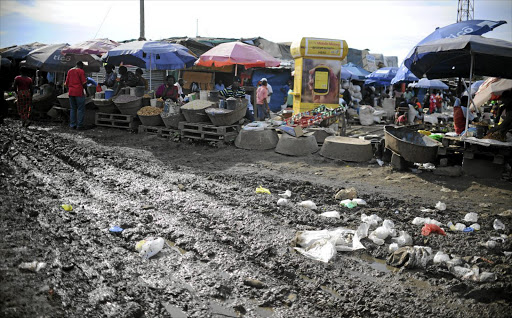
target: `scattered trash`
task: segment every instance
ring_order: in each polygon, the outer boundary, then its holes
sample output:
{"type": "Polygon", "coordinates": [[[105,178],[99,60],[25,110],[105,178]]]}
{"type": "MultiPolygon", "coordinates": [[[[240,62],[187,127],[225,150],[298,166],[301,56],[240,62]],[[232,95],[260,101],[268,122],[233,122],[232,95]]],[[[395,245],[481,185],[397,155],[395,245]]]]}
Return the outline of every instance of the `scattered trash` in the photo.
{"type": "Polygon", "coordinates": [[[384,161],[380,160],[381,159],[376,159],[376,160],[380,167],[381,165],[381,168],[384,164],[384,161]]]}
{"type": "Polygon", "coordinates": [[[340,213],[337,211],[326,211],[328,212],[321,213],[320,216],[331,218],[338,218],[339,220],[340,216],[340,213]]]}
{"type": "Polygon", "coordinates": [[[27,262],[21,263],[18,267],[18,268],[34,272],[38,272],[42,269],[46,267],[47,264],[43,262],[34,261],[32,262],[27,262]]]}
{"type": "Polygon", "coordinates": [[[471,227],[467,227],[462,231],[465,232],[472,232],[475,230],[471,227]]]}
{"type": "Polygon", "coordinates": [[[244,285],[246,285],[254,288],[261,289],[266,287],[264,283],[258,280],[249,278],[245,278],[243,281],[244,285]]]}
{"type": "Polygon", "coordinates": [[[317,208],[316,204],[312,201],[310,200],[306,200],[308,201],[303,201],[299,203],[299,205],[313,210],[317,209],[317,208]]]}
{"type": "Polygon", "coordinates": [[[360,224],[356,232],[357,232],[358,237],[362,239],[368,237],[369,226],[368,224],[363,222],[363,223],[360,224]]]}
{"type": "Polygon", "coordinates": [[[397,250],[398,250],[399,246],[397,243],[391,243],[389,246],[389,252],[392,253],[397,250]]]}
{"type": "Polygon", "coordinates": [[[340,190],[335,194],[335,198],[336,200],[353,199],[357,197],[357,191],[356,189],[352,187],[353,188],[344,189],[340,190]]]}
{"type": "Polygon", "coordinates": [[[111,227],[109,230],[111,233],[120,233],[125,229],[120,228],[122,227],[116,226],[111,227]]]}
{"type": "Polygon", "coordinates": [[[440,201],[439,200],[435,206],[436,209],[442,211],[446,210],[446,204],[440,201]]]}
{"type": "Polygon", "coordinates": [[[367,205],[366,201],[362,199],[357,198],[353,198],[355,199],[352,199],[352,202],[356,203],[358,205],[367,205]]]}
{"type": "Polygon", "coordinates": [[[354,199],[347,199],[340,201],[340,205],[349,208],[353,208],[359,205],[365,205],[367,204],[365,200],[356,198],[354,199]]]}
{"type": "Polygon", "coordinates": [[[280,198],[277,202],[277,205],[280,206],[285,206],[289,204],[289,200],[284,198],[280,198]]]}
{"type": "Polygon", "coordinates": [[[500,220],[496,219],[495,219],[493,223],[493,228],[496,230],[505,230],[505,226],[500,220]]]}
{"type": "Polygon", "coordinates": [[[473,223],[478,221],[478,214],[476,213],[467,213],[464,218],[464,221],[467,222],[471,222],[473,223]]]}
{"type": "Polygon", "coordinates": [[[479,231],[480,229],[480,225],[477,223],[475,223],[469,226],[475,230],[475,231],[479,231]]]}
{"type": "Polygon", "coordinates": [[[386,263],[391,266],[399,267],[412,268],[426,268],[428,262],[433,259],[432,253],[432,249],[430,247],[420,246],[405,246],[400,248],[388,256],[386,263]]]}
{"type": "Polygon", "coordinates": [[[422,229],[421,232],[421,234],[425,236],[429,236],[432,233],[443,235],[446,235],[445,231],[437,225],[435,224],[425,224],[422,229]]]}
{"type": "Polygon", "coordinates": [[[278,194],[280,196],[284,198],[290,198],[292,194],[290,190],[286,190],[284,193],[278,194]]]}
{"type": "Polygon", "coordinates": [[[435,212],[435,210],[427,208],[421,208],[420,211],[424,213],[430,213],[435,212]]]}
{"type": "Polygon", "coordinates": [[[427,218],[415,217],[412,222],[412,224],[416,225],[433,224],[434,224],[441,227],[442,223],[434,219],[427,218]]]}
{"type": "Polygon", "coordinates": [[[438,251],[434,257],[433,260],[434,264],[445,264],[450,261],[450,256],[447,254],[441,251],[438,251]]]}
{"type": "Polygon", "coordinates": [[[294,247],[295,250],[309,258],[327,263],[330,260],[335,257],[337,251],[352,251],[365,248],[361,243],[356,231],[342,228],[332,230],[306,231],[297,232],[296,236],[294,240],[296,245],[301,247],[294,247]]]}
{"type": "Polygon", "coordinates": [[[453,266],[450,271],[453,275],[464,280],[470,280],[478,282],[490,282],[496,280],[496,274],[489,272],[484,272],[480,273],[479,267],[475,266],[470,268],[459,266],[453,266]]]}
{"type": "Polygon", "coordinates": [[[164,245],[165,241],[163,238],[160,237],[156,238],[150,237],[140,241],[137,243],[135,248],[144,259],[148,259],[155,255],[161,251],[164,245]]]}
{"type": "Polygon", "coordinates": [[[381,220],[382,222],[382,219],[378,216],[374,214],[367,216],[367,215],[363,213],[361,216],[361,221],[368,224],[369,227],[376,227],[381,220]]]}
{"type": "Polygon", "coordinates": [[[64,204],[60,206],[66,211],[68,211],[68,212],[73,210],[72,206],[68,204],[64,204]]]}
{"type": "Polygon", "coordinates": [[[482,245],[484,246],[491,249],[495,248],[497,246],[497,242],[493,240],[488,240],[487,242],[482,245]]]}
{"type": "Polygon", "coordinates": [[[412,245],[413,243],[412,237],[406,232],[404,231],[400,231],[400,235],[391,239],[394,242],[400,247],[408,245],[412,245]]]}
{"type": "Polygon", "coordinates": [[[266,194],[270,194],[272,193],[268,190],[270,189],[263,188],[262,186],[258,186],[260,187],[256,188],[256,193],[259,194],[261,193],[266,194]]]}
{"type": "Polygon", "coordinates": [[[456,225],[455,223],[455,230],[458,231],[465,231],[463,230],[467,227],[465,225],[461,223],[457,223],[456,225]]]}

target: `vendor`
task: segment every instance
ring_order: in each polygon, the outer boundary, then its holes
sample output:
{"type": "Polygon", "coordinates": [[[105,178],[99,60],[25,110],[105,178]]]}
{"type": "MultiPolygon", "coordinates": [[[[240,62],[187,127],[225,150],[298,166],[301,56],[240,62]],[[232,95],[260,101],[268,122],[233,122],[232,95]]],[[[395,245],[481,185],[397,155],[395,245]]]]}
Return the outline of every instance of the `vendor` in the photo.
{"type": "Polygon", "coordinates": [[[169,74],[166,78],[166,82],[160,86],[158,88],[156,92],[156,96],[165,100],[170,99],[177,103],[178,99],[178,89],[179,88],[174,85],[176,81],[174,76],[170,75],[169,74]]]}
{"type": "Polygon", "coordinates": [[[141,86],[143,85],[139,80],[136,75],[132,72],[127,70],[128,69],[124,66],[120,66],[119,69],[119,73],[121,76],[118,80],[119,85],[114,93],[114,96],[118,94],[121,88],[128,87],[132,87],[141,86]]]}
{"type": "Polygon", "coordinates": [[[183,91],[183,86],[186,82],[183,78],[179,78],[177,82],[174,85],[177,87],[178,91],[178,101],[183,102],[185,95],[183,91]]]}
{"type": "Polygon", "coordinates": [[[489,130],[489,133],[493,133],[498,132],[500,135],[501,139],[505,140],[507,132],[512,129],[512,90],[507,90],[501,95],[501,99],[504,104],[498,109],[495,122],[499,123],[496,126],[489,130]],[[500,118],[503,120],[500,122],[500,118]]]}
{"type": "Polygon", "coordinates": [[[107,88],[112,89],[113,89],[114,85],[116,84],[117,74],[114,69],[116,67],[110,64],[106,64],[105,67],[106,74],[105,76],[105,80],[102,84],[101,82],[100,85],[105,85],[107,88]]]}
{"type": "Polygon", "coordinates": [[[226,98],[232,97],[237,98],[245,98],[246,93],[244,88],[240,86],[241,81],[239,77],[234,77],[232,85],[228,87],[221,91],[220,92],[220,96],[226,98]]]}
{"type": "MultiPolygon", "coordinates": [[[[454,115],[453,113],[454,126],[455,132],[459,135],[465,130],[466,118],[466,114],[468,114],[467,107],[466,107],[462,105],[467,105],[468,100],[468,96],[463,96],[461,99],[461,105],[459,106],[454,106],[454,115]]],[[[470,110],[468,117],[469,115],[469,121],[471,121],[475,119],[475,117],[470,110]]]]}
{"type": "Polygon", "coordinates": [[[144,78],[142,77],[143,73],[143,70],[141,68],[137,68],[135,72],[135,74],[139,81],[140,86],[144,86],[146,91],[148,90],[148,81],[144,78]]]}

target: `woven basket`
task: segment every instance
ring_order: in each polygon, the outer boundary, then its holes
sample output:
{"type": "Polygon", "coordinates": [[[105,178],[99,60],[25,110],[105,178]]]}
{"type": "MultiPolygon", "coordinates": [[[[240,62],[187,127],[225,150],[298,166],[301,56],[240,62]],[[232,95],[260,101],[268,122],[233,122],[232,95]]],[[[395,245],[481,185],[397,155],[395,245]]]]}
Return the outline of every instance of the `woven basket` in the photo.
{"type": "Polygon", "coordinates": [[[155,115],[147,116],[139,115],[139,118],[143,126],[162,126],[164,125],[164,121],[162,119],[160,115],[155,115]]]}
{"type": "Polygon", "coordinates": [[[130,102],[122,103],[116,102],[117,98],[113,99],[114,103],[121,113],[121,114],[128,115],[137,116],[137,112],[141,107],[142,109],[142,98],[140,97],[130,102]]]}
{"type": "Polygon", "coordinates": [[[178,129],[179,127],[179,122],[185,121],[186,120],[185,116],[181,113],[177,113],[179,114],[171,114],[166,117],[163,116],[163,114],[160,115],[164,123],[167,128],[178,129]]]}

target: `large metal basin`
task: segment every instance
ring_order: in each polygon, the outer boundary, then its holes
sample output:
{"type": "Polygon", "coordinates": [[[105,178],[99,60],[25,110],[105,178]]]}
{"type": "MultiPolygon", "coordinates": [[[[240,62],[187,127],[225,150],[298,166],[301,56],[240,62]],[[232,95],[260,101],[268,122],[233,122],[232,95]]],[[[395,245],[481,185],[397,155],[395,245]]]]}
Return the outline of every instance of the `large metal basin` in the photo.
{"type": "Polygon", "coordinates": [[[398,128],[391,126],[384,126],[385,136],[385,144],[387,148],[400,155],[407,161],[415,163],[422,163],[433,162],[437,159],[438,147],[442,145],[442,144],[422,134],[407,128],[398,128]]]}

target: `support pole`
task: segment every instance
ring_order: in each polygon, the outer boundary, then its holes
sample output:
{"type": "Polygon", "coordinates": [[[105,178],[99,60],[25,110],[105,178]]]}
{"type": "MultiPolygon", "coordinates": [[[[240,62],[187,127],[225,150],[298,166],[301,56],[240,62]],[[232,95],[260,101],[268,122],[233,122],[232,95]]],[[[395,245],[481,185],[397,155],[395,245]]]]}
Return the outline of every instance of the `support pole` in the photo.
{"type": "Polygon", "coordinates": [[[471,62],[470,66],[469,83],[469,89],[466,85],[464,80],[463,82],[465,87],[468,94],[468,99],[466,115],[465,133],[463,137],[463,138],[467,138],[468,129],[469,125],[469,120],[470,106],[472,103],[471,84],[473,72],[474,60],[474,55],[471,51],[471,62]]]}
{"type": "Polygon", "coordinates": [[[145,30],[144,11],[144,0],[140,0],[140,34],[139,41],[145,41],[145,30]]]}

